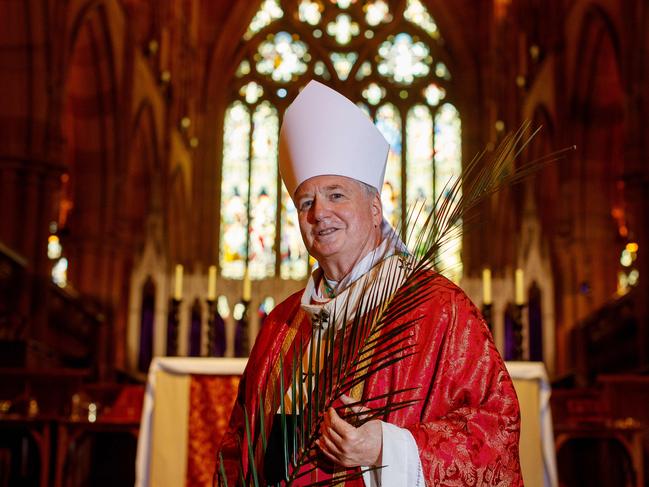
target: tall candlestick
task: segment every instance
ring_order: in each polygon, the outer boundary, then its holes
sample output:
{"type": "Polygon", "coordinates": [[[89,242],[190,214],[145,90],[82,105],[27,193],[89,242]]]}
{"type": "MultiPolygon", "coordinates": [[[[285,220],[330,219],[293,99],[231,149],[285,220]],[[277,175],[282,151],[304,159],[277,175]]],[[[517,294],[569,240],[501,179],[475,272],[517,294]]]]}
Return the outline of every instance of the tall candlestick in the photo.
{"type": "Polygon", "coordinates": [[[183,266],[178,263],[175,267],[175,272],[174,299],[178,300],[182,300],[183,280],[183,266]]]}
{"type": "Polygon", "coordinates": [[[483,304],[488,305],[492,303],[492,299],[491,276],[491,271],[489,268],[485,268],[482,275],[483,279],[483,304]]]}
{"type": "Polygon", "coordinates": [[[515,274],[515,304],[520,305],[524,305],[524,277],[522,269],[516,269],[515,274]]]}
{"type": "Polygon", "coordinates": [[[251,299],[251,283],[249,275],[247,268],[244,274],[242,299],[245,301],[250,301],[251,299]]]}
{"type": "Polygon", "coordinates": [[[217,266],[213,265],[209,267],[208,278],[208,288],[207,299],[211,301],[215,300],[216,296],[216,267],[217,266]]]}

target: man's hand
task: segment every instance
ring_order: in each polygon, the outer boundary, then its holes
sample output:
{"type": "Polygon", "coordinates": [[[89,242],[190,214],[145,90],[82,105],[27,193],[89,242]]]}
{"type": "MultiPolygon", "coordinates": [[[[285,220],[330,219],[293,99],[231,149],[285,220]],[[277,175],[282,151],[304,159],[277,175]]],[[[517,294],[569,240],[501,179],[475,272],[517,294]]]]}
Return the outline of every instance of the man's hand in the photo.
{"type": "MultiPolygon", "coordinates": [[[[357,428],[342,419],[332,407],[325,414],[323,426],[321,428],[321,436],[317,443],[321,451],[331,460],[338,465],[346,467],[369,466],[376,466],[380,465],[382,454],[382,429],[381,422],[377,420],[370,421],[357,428]]],[[[340,398],[346,405],[356,401],[344,395],[340,398]]],[[[357,413],[362,412],[365,408],[355,405],[352,410],[357,413]]]]}

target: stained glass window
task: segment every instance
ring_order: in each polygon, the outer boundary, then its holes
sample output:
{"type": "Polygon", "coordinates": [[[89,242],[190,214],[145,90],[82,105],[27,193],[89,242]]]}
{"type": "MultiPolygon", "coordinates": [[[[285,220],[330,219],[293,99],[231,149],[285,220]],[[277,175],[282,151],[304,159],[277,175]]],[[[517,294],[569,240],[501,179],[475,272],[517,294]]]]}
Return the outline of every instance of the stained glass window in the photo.
{"type": "Polygon", "coordinates": [[[63,288],[67,286],[67,278],[68,262],[67,258],[61,258],[57,260],[52,269],[52,279],[55,284],[63,288]]]}
{"type": "Polygon", "coordinates": [[[372,26],[376,26],[380,24],[385,22],[389,22],[391,18],[388,4],[382,0],[377,0],[372,2],[367,2],[365,10],[365,19],[368,25],[372,26]]]}
{"type": "Polygon", "coordinates": [[[62,248],[59,237],[56,235],[50,235],[48,239],[47,254],[49,259],[55,260],[61,257],[62,252],[62,248]]]}
{"type": "Polygon", "coordinates": [[[250,205],[251,210],[250,214],[249,265],[251,279],[261,279],[274,276],[275,266],[275,255],[273,247],[275,242],[277,199],[277,151],[279,122],[276,108],[266,100],[257,106],[253,116],[253,132],[250,185],[251,185],[250,205]]]}
{"type": "Polygon", "coordinates": [[[381,196],[384,216],[395,228],[399,228],[401,217],[401,179],[402,157],[402,129],[401,118],[398,110],[392,103],[388,103],[381,106],[376,113],[376,124],[379,129],[390,145],[390,149],[387,162],[384,183],[381,196]]]}
{"type": "Polygon", "coordinates": [[[250,111],[241,101],[235,101],[226,112],[224,129],[225,133],[222,172],[221,195],[221,225],[220,240],[221,244],[220,259],[221,272],[224,277],[241,278],[246,267],[248,220],[247,208],[249,175],[249,148],[251,128],[250,111]]]}
{"type": "MultiPolygon", "coordinates": [[[[433,120],[429,109],[423,105],[416,105],[408,111],[406,126],[406,136],[407,146],[406,165],[407,185],[406,200],[408,208],[413,208],[417,205],[424,205],[423,208],[417,207],[417,213],[428,214],[434,205],[433,186],[434,177],[433,156],[433,120]]],[[[423,216],[414,220],[412,234],[417,236],[425,220],[423,216]]],[[[408,242],[412,250],[416,251],[421,250],[412,248],[413,242],[408,242]]]]}
{"type": "Polygon", "coordinates": [[[263,87],[256,82],[252,81],[246,85],[241,88],[240,93],[243,96],[247,103],[252,104],[256,103],[258,99],[262,96],[264,92],[263,87]]]}
{"type": "Polygon", "coordinates": [[[340,80],[346,80],[358,57],[358,54],[354,52],[348,53],[333,52],[330,55],[333,66],[340,80]]]}
{"type": "MultiPolygon", "coordinates": [[[[444,103],[437,112],[435,116],[435,198],[445,198],[444,192],[448,190],[449,182],[461,172],[461,127],[459,114],[456,108],[450,103],[444,103]]],[[[462,274],[461,247],[461,240],[459,233],[461,222],[458,222],[456,226],[457,231],[454,235],[442,248],[439,254],[439,262],[438,266],[451,280],[459,281],[462,274]]]]}
{"type": "Polygon", "coordinates": [[[433,39],[439,39],[439,34],[436,23],[420,0],[408,0],[406,8],[403,15],[405,19],[426,31],[433,39]]]}
{"type": "Polygon", "coordinates": [[[339,14],[335,19],[335,20],[327,24],[327,32],[330,36],[334,37],[337,42],[342,45],[347,44],[351,41],[353,37],[357,36],[360,32],[358,23],[354,22],[350,16],[346,14],[339,14]]]}
{"type": "Polygon", "coordinates": [[[321,18],[321,6],[316,2],[312,0],[302,0],[299,5],[298,9],[299,13],[299,19],[303,22],[307,23],[311,25],[317,25],[321,18]]]}
{"type": "MultiPolygon", "coordinates": [[[[307,276],[310,260],[301,239],[295,207],[278,177],[277,164],[277,137],[282,113],[309,79],[318,79],[337,89],[363,109],[389,142],[390,148],[381,196],[386,219],[406,237],[405,218],[408,209],[419,200],[429,211],[450,178],[461,177],[461,120],[453,102],[451,63],[437,24],[422,0],[407,0],[398,3],[384,0],[263,0],[246,33],[232,85],[231,102],[225,113],[221,186],[220,256],[221,274],[227,278],[241,279],[247,269],[252,279],[276,278],[301,280],[307,276]]],[[[456,282],[462,276],[461,239],[451,240],[437,258],[439,269],[456,282]]]]}
{"type": "Polygon", "coordinates": [[[379,46],[378,53],[380,60],[378,66],[378,73],[389,78],[396,83],[405,84],[410,84],[418,77],[426,76],[430,71],[429,62],[429,50],[425,43],[418,41],[414,41],[412,37],[406,33],[400,33],[395,36],[389,38],[379,46]]]}
{"type": "Polygon", "coordinates": [[[275,35],[271,35],[269,40],[262,42],[258,48],[256,69],[261,74],[268,75],[273,81],[282,82],[288,82],[305,72],[307,68],[306,62],[309,58],[307,45],[286,32],[282,31],[275,35]]]}
{"type": "Polygon", "coordinates": [[[434,83],[430,83],[425,89],[423,93],[427,103],[431,106],[434,107],[439,104],[440,100],[444,99],[445,95],[445,90],[434,83]]]}
{"type": "Polygon", "coordinates": [[[372,105],[376,105],[384,98],[386,94],[386,90],[382,87],[375,83],[370,83],[367,87],[362,93],[363,97],[372,105]]]}
{"type": "Polygon", "coordinates": [[[281,224],[282,228],[281,241],[281,263],[280,274],[282,279],[301,279],[305,277],[308,269],[308,255],[302,240],[298,223],[297,211],[284,185],[282,183],[282,213],[281,224]]]}
{"type": "Polygon", "coordinates": [[[360,65],[356,75],[356,80],[360,81],[364,79],[366,77],[372,74],[372,64],[366,61],[360,65]]]}
{"type": "Polygon", "coordinates": [[[264,0],[259,10],[254,17],[251,22],[248,29],[244,35],[244,40],[249,40],[257,33],[277,19],[281,18],[283,15],[283,11],[281,8],[278,0],[264,0]]]}

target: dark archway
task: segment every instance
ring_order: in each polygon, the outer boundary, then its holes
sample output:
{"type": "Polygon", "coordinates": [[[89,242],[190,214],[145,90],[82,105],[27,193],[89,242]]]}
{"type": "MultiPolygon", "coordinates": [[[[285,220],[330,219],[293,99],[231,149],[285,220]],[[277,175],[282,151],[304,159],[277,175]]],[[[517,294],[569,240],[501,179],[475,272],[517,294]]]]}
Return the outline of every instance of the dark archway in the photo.
{"type": "Polygon", "coordinates": [[[194,357],[198,357],[202,355],[202,348],[201,350],[202,342],[202,308],[200,300],[196,298],[193,303],[190,312],[189,330],[188,339],[188,356],[194,357]]]}
{"type": "Polygon", "coordinates": [[[139,351],[138,360],[138,370],[145,373],[147,372],[153,355],[153,349],[155,314],[155,303],[156,289],[155,284],[152,279],[148,277],[142,289],[141,296],[140,331],[139,351]]]}
{"type": "Polygon", "coordinates": [[[117,97],[113,52],[106,13],[103,6],[99,5],[81,14],[72,33],[64,89],[62,113],[62,132],[64,140],[63,160],[67,168],[68,179],[64,186],[62,198],[67,211],[61,220],[64,247],[69,255],[69,279],[80,292],[101,300],[106,300],[111,284],[107,249],[110,245],[109,232],[113,218],[111,210],[114,206],[115,168],[117,137],[115,120],[117,97]]]}
{"type": "Polygon", "coordinates": [[[584,437],[568,439],[560,448],[557,453],[558,474],[561,485],[567,487],[577,487],[587,485],[593,487],[629,487],[635,485],[632,463],[628,453],[623,444],[613,438],[584,437]]]}
{"type": "Polygon", "coordinates": [[[577,139],[578,151],[575,164],[569,174],[563,173],[562,177],[567,176],[573,189],[572,211],[574,218],[572,236],[581,251],[572,257],[580,263],[576,282],[570,283],[572,289],[581,289],[576,312],[575,321],[607,301],[616,289],[618,254],[620,239],[612,213],[618,201],[624,201],[624,189],[621,180],[624,162],[624,150],[626,127],[625,94],[621,70],[618,37],[609,18],[600,8],[593,8],[584,16],[580,42],[580,55],[577,61],[577,78],[573,93],[573,114],[578,125],[577,139]]]}
{"type": "Polygon", "coordinates": [[[121,244],[112,249],[112,255],[114,274],[120,278],[116,282],[120,289],[112,294],[115,308],[113,323],[113,331],[115,343],[115,362],[118,366],[125,364],[125,346],[127,333],[128,311],[125,298],[130,295],[130,277],[136,257],[142,254],[148,234],[156,234],[153,228],[149,228],[152,214],[160,215],[162,211],[162,183],[163,177],[158,146],[159,137],[156,128],[155,117],[152,107],[147,101],[143,101],[135,115],[133,135],[129,142],[129,155],[118,177],[118,198],[116,211],[115,238],[121,244]]]}
{"type": "Polygon", "coordinates": [[[542,293],[537,283],[533,282],[528,291],[528,340],[529,360],[534,361],[543,361],[544,357],[543,352],[543,329],[542,306],[542,293]]]}

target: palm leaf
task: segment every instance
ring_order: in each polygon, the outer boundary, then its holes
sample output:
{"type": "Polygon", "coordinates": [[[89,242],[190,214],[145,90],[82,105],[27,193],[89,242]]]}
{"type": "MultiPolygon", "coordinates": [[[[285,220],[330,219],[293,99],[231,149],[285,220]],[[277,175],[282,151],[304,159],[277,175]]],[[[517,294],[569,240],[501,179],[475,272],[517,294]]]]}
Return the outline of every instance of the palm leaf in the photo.
{"type": "Polygon", "coordinates": [[[222,481],[224,487],[228,487],[228,483],[226,473],[225,475],[225,470],[224,466],[223,457],[221,452],[219,452],[219,468],[218,473],[219,471],[219,477],[222,481]]]}
{"type": "Polygon", "coordinates": [[[245,427],[247,440],[248,451],[248,455],[250,466],[249,472],[252,472],[253,484],[255,487],[259,487],[258,475],[257,470],[255,467],[253,444],[251,436],[249,420],[246,407],[244,406],[245,427]]]}

